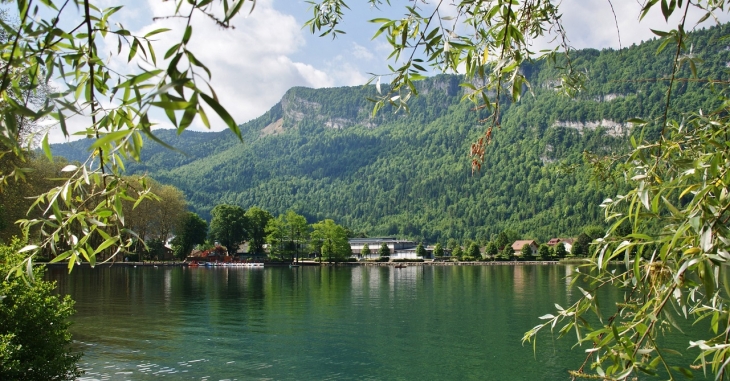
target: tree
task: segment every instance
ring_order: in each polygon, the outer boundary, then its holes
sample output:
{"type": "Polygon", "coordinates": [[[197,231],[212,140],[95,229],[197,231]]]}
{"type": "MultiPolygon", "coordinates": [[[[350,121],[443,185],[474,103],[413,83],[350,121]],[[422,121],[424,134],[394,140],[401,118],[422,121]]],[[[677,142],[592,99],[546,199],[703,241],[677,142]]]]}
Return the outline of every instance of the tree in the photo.
{"type": "Polygon", "coordinates": [[[591,240],[591,241],[597,239],[604,237],[605,233],[606,233],[606,229],[599,226],[587,226],[583,231],[583,233],[587,235],[591,240]]]}
{"type": "Polygon", "coordinates": [[[462,260],[463,256],[464,256],[464,252],[461,246],[459,245],[457,245],[452,252],[452,257],[457,259],[458,260],[462,260]]]}
{"type": "Polygon", "coordinates": [[[387,244],[388,243],[383,242],[380,247],[378,253],[381,258],[385,257],[389,257],[391,253],[391,251],[387,244]]]}
{"type": "Polygon", "coordinates": [[[450,238],[447,243],[447,247],[453,255],[454,250],[459,246],[458,242],[455,239],[451,238],[450,238]]]}
{"type": "Polygon", "coordinates": [[[156,260],[164,259],[165,249],[164,243],[161,240],[157,239],[153,239],[147,242],[147,250],[148,258],[156,260]]]}
{"type": "Polygon", "coordinates": [[[579,257],[588,255],[589,251],[589,246],[592,240],[587,234],[581,233],[573,244],[571,250],[571,254],[579,257]]]}
{"type": "Polygon", "coordinates": [[[478,244],[474,242],[473,242],[468,246],[467,251],[467,256],[474,259],[481,259],[481,253],[478,244]]]}
{"type": "Polygon", "coordinates": [[[273,217],[270,213],[260,208],[254,206],[248,209],[245,214],[248,223],[249,241],[249,253],[264,253],[264,246],[266,242],[266,227],[268,223],[273,217]]]}
{"type": "Polygon", "coordinates": [[[437,242],[435,245],[434,250],[434,256],[437,258],[442,258],[444,255],[444,250],[441,244],[437,242]]]}
{"type": "Polygon", "coordinates": [[[371,255],[371,251],[368,244],[366,243],[365,243],[362,249],[361,254],[362,257],[367,258],[371,255]]]}
{"type": "MultiPolygon", "coordinates": [[[[632,151],[622,159],[588,157],[600,179],[616,167],[630,183],[631,190],[601,203],[612,223],[584,272],[589,273],[593,287],[568,308],[558,306],[557,314],[543,315],[544,322],[525,334],[525,341],[532,340],[540,330],[561,323],[561,335],[575,329],[579,341],[593,345],[581,367],[571,372],[572,378],[630,379],[640,372],[654,374],[661,368],[671,378],[691,375],[692,371],[663,356],[663,342],[655,339],[674,324],[674,316],[685,318],[691,309],[697,321],[711,317],[717,321],[726,321],[730,311],[730,297],[720,292],[719,267],[730,258],[726,248],[730,235],[725,214],[730,205],[724,178],[728,172],[730,122],[728,118],[726,87],[717,92],[724,103],[714,114],[699,110],[694,113],[677,112],[669,106],[680,82],[695,81],[714,84],[714,77],[703,77],[685,31],[691,26],[719,14],[727,15],[728,1],[685,2],[651,0],[641,3],[639,20],[659,8],[666,21],[675,13],[682,15],[675,30],[652,30],[661,40],[658,52],[671,45],[674,50],[666,91],[658,97],[663,109],[658,115],[648,115],[646,120],[634,119],[642,134],[631,138],[632,151]],[[610,318],[601,317],[596,289],[612,286],[624,289],[625,299],[610,318]],[[579,324],[590,311],[595,311],[599,325],[579,324]],[[608,261],[622,258],[624,262],[623,270],[607,269],[608,261]],[[680,78],[682,65],[689,66],[692,78],[680,78]],[[699,19],[691,19],[689,8],[699,8],[699,19]],[[651,248],[657,248],[645,263],[643,252],[651,248]],[[700,280],[696,283],[685,281],[693,277],[700,280]]],[[[471,148],[472,168],[479,171],[494,129],[500,121],[500,97],[507,92],[514,102],[521,97],[526,81],[523,62],[534,58],[529,46],[534,39],[553,30],[562,46],[565,72],[560,81],[560,89],[572,95],[585,80],[573,66],[558,3],[525,1],[437,2],[432,13],[415,6],[407,8],[407,17],[376,19],[381,26],[377,33],[386,35],[397,64],[392,66],[393,78],[387,91],[379,96],[376,109],[389,103],[401,108],[417,89],[412,82],[421,79],[430,65],[442,70],[458,71],[461,64],[467,83],[462,84],[473,91],[473,101],[491,111],[491,121],[484,134],[471,148]],[[461,20],[455,26],[448,21],[461,20]]],[[[701,339],[690,341],[691,347],[699,349],[694,365],[711,370],[717,379],[725,379],[730,349],[730,324],[726,324],[701,339]]],[[[313,32],[337,35],[346,7],[346,0],[334,0],[313,6],[314,14],[307,24],[313,32]]]]}
{"type": "Polygon", "coordinates": [[[328,219],[312,225],[313,231],[311,234],[312,246],[321,253],[321,257],[331,262],[344,260],[352,255],[351,247],[349,243],[347,232],[345,228],[339,225],[335,224],[333,220],[328,219]]]}
{"type": "Polygon", "coordinates": [[[538,256],[540,260],[545,261],[550,259],[551,255],[549,246],[545,244],[541,244],[539,247],[538,252],[538,256]]]}
{"type": "MultiPolygon", "coordinates": [[[[716,110],[681,114],[669,107],[678,83],[708,83],[724,103],[724,83],[702,75],[685,31],[694,23],[718,13],[727,14],[727,1],[644,1],[639,18],[658,8],[666,19],[678,12],[683,15],[676,30],[654,31],[662,41],[658,49],[675,46],[665,93],[659,94],[664,112],[631,122],[648,133],[632,137],[632,151],[620,160],[587,157],[598,170],[615,168],[625,174],[631,189],[602,203],[612,224],[586,269],[594,285],[568,308],[558,307],[557,315],[544,315],[545,322],[526,334],[528,341],[542,328],[562,323],[561,334],[578,328],[584,314],[599,310],[596,289],[615,286],[626,290],[616,313],[606,320],[598,315],[599,324],[583,327],[585,335],[576,336],[594,345],[583,366],[572,375],[582,377],[588,369],[601,378],[627,379],[640,371],[653,374],[661,366],[670,376],[692,372],[663,356],[657,336],[688,310],[699,320],[726,321],[729,301],[716,275],[728,256],[726,176],[730,155],[726,142],[730,127],[725,104],[716,110]],[[623,258],[625,268],[616,272],[606,270],[609,261],[623,258]],[[689,7],[702,9],[701,20],[688,20],[689,7]],[[681,78],[681,67],[688,67],[693,78],[681,78]],[[644,251],[654,247],[658,249],[645,262],[644,251]],[[688,300],[674,295],[693,295],[688,300]]],[[[127,239],[121,203],[132,185],[121,178],[124,158],[140,159],[142,133],[153,138],[149,109],[162,108],[179,131],[185,130],[197,114],[208,125],[202,104],[208,104],[240,138],[236,124],[203,83],[209,70],[188,50],[192,28],[188,23],[180,40],[166,55],[167,68],[159,67],[148,40],[160,30],[139,37],[121,28],[112,16],[119,8],[79,7],[83,23],[58,23],[67,9],[48,2],[17,1],[19,24],[17,29],[2,27],[15,37],[0,42],[8,58],[0,82],[3,104],[0,133],[6,142],[2,150],[25,156],[16,134],[18,114],[37,120],[48,115],[56,119],[67,136],[66,118],[73,115],[89,122],[86,134],[96,139],[88,162],[63,168],[68,178],[36,199],[44,214],[22,221],[23,227],[40,230],[39,239],[21,251],[34,255],[45,249],[72,264],[82,259],[94,263],[96,255],[112,247],[116,253],[134,244],[127,239]],[[126,65],[133,73],[113,70],[95,41],[116,37],[126,49],[115,53],[144,60],[144,65],[126,65]],[[48,97],[48,105],[36,110],[11,99],[24,91],[39,88],[46,78],[62,78],[60,90],[48,97]]],[[[517,102],[527,87],[525,62],[536,58],[530,47],[534,40],[554,31],[563,54],[548,51],[544,54],[566,70],[554,76],[559,90],[572,94],[584,81],[583,71],[574,69],[558,3],[549,1],[458,1],[431,3],[434,11],[422,9],[421,3],[406,7],[406,17],[377,19],[393,53],[392,80],[384,93],[378,81],[375,110],[389,103],[400,109],[417,89],[414,83],[430,70],[464,72],[468,98],[490,113],[484,135],[471,147],[472,169],[479,170],[499,122],[502,97],[517,102]]],[[[726,377],[726,360],[730,355],[730,325],[718,325],[712,333],[690,342],[700,353],[694,365],[710,368],[719,380],[726,377]]],[[[227,28],[246,2],[223,0],[219,10],[210,1],[178,1],[173,16],[189,21],[198,12],[227,28]]],[[[313,16],[306,24],[314,32],[337,35],[346,8],[346,0],[324,0],[313,5],[313,16]]],[[[15,164],[2,176],[20,176],[22,169],[15,164]]],[[[46,138],[42,150],[51,157],[46,138]]],[[[369,0],[375,6],[384,2],[369,0]]]]}
{"type": "Polygon", "coordinates": [[[509,243],[509,239],[506,233],[503,231],[504,232],[500,232],[495,242],[496,246],[498,250],[503,250],[509,243]]]}
{"type": "MultiPolygon", "coordinates": [[[[0,190],[3,194],[3,200],[7,203],[2,209],[14,209],[11,205],[21,201],[16,198],[8,202],[8,198],[14,198],[14,193],[21,192],[25,185],[18,181],[34,183],[33,176],[28,176],[31,172],[27,170],[35,169],[36,156],[31,147],[36,147],[40,140],[41,127],[38,119],[26,114],[9,112],[8,105],[16,104],[32,110],[38,110],[43,108],[51,91],[51,87],[45,82],[32,86],[32,79],[25,74],[13,72],[3,76],[13,78],[17,83],[12,92],[8,91],[3,94],[11,99],[4,101],[0,108],[8,128],[2,129],[0,144],[0,190]]],[[[0,12],[0,19],[7,27],[0,30],[0,43],[6,46],[14,40],[15,35],[14,30],[18,30],[20,26],[17,22],[11,19],[11,9],[3,8],[0,12]]],[[[10,211],[10,221],[0,217],[0,230],[8,223],[12,224],[19,218],[13,218],[16,214],[10,211]]],[[[31,203],[30,199],[38,194],[28,193],[26,202],[21,202],[20,206],[24,212],[31,203]]],[[[10,233],[8,237],[14,236],[10,233]]]]}
{"type": "Polygon", "coordinates": [[[268,221],[265,231],[266,231],[267,235],[266,239],[269,246],[269,254],[273,257],[282,257],[285,255],[286,251],[284,246],[286,241],[286,228],[283,214],[268,221]]]}
{"type": "Polygon", "coordinates": [[[241,207],[233,205],[221,204],[215,207],[211,212],[212,219],[210,225],[209,237],[227,248],[229,255],[234,255],[237,251],[239,247],[248,237],[248,223],[244,211],[241,207]]]}
{"type": "Polygon", "coordinates": [[[293,261],[295,257],[298,258],[303,246],[307,241],[309,236],[309,226],[306,221],[306,218],[292,211],[290,209],[287,213],[269,221],[266,228],[267,238],[270,248],[271,254],[293,261]]]}
{"type": "MultiPolygon", "coordinates": [[[[23,180],[29,151],[23,144],[17,117],[23,116],[33,123],[45,118],[55,120],[66,138],[71,136],[65,120],[72,117],[86,123],[84,134],[93,140],[92,151],[84,163],[67,165],[62,169],[67,179],[41,191],[34,202],[44,212],[21,221],[23,228],[39,230],[39,240],[26,246],[27,262],[44,249],[58,260],[68,259],[71,264],[83,260],[95,263],[97,255],[114,255],[133,246],[136,240],[129,238],[122,208],[123,201],[133,197],[139,200],[152,197],[144,183],[123,179],[125,160],[140,160],[144,136],[159,141],[152,131],[154,123],[149,113],[158,110],[163,111],[180,133],[189,127],[197,115],[208,128],[211,121],[202,105],[219,116],[223,123],[241,139],[237,124],[219,103],[213,89],[207,85],[212,73],[189,48],[193,29],[189,22],[199,14],[223,28],[230,27],[233,18],[245,9],[243,1],[225,0],[218,2],[177,0],[170,16],[188,21],[178,43],[166,52],[164,61],[158,61],[152,46],[153,37],[168,30],[160,28],[141,36],[123,28],[114,15],[120,7],[105,7],[91,0],[79,2],[80,24],[74,7],[58,6],[51,1],[35,3],[24,1],[15,2],[18,21],[14,28],[4,22],[3,31],[9,38],[0,39],[0,49],[13,60],[5,60],[0,78],[0,95],[4,101],[0,111],[1,156],[12,154],[18,158],[0,172],[0,188],[8,179],[23,180]],[[29,102],[19,101],[22,94],[37,93],[52,79],[58,79],[40,107],[33,107],[29,102]],[[117,38],[119,49],[101,49],[99,41],[117,38]],[[113,62],[124,58],[129,64],[120,66],[113,62]]],[[[46,135],[40,143],[47,159],[53,159],[46,135]]]]}
{"type": "MultiPolygon", "coordinates": [[[[186,211],[187,205],[184,194],[176,187],[169,185],[161,185],[159,189],[151,188],[151,190],[157,197],[157,207],[152,215],[152,221],[153,225],[150,231],[151,235],[165,243],[170,237],[174,228],[186,211]]],[[[142,202],[147,202],[147,199],[142,202]]]]}
{"type": "Polygon", "coordinates": [[[498,248],[494,241],[489,241],[486,246],[485,251],[485,255],[491,257],[495,257],[498,253],[498,248]]]}
{"type": "Polygon", "coordinates": [[[515,254],[514,250],[510,245],[506,245],[500,252],[497,257],[499,260],[508,261],[514,259],[514,254],[515,254]]]}
{"type": "Polygon", "coordinates": [[[83,373],[77,364],[82,355],[72,348],[71,334],[68,329],[70,325],[69,318],[74,314],[73,303],[69,296],[61,296],[54,292],[55,284],[43,280],[43,267],[33,268],[34,282],[29,282],[10,271],[25,259],[23,254],[18,252],[22,246],[16,238],[10,245],[0,245],[0,271],[4,274],[11,274],[0,282],[0,295],[4,296],[0,304],[0,379],[7,380],[74,380],[83,373]]]}
{"type": "Polygon", "coordinates": [[[525,244],[521,249],[522,259],[525,260],[532,260],[533,258],[533,253],[532,248],[529,244],[525,244]]]}
{"type": "Polygon", "coordinates": [[[184,259],[190,254],[195,245],[202,244],[205,242],[207,235],[208,225],[206,221],[201,218],[195,213],[191,212],[187,212],[180,220],[174,231],[175,237],[171,242],[175,257],[179,259],[184,259]]]}
{"type": "MultiPolygon", "coordinates": [[[[298,261],[302,249],[302,245],[309,239],[309,230],[310,230],[305,217],[300,215],[290,209],[285,215],[286,227],[289,242],[289,247],[292,248],[291,255],[293,257],[298,261]]],[[[332,247],[333,253],[340,253],[342,249],[339,244],[332,247]]],[[[347,233],[345,229],[341,227],[339,227],[344,235],[345,240],[347,240],[347,233]]],[[[332,221],[326,219],[325,223],[329,225],[326,221],[332,221]]],[[[347,246],[349,247],[349,242],[347,246]]]]}
{"type": "MultiPolygon", "coordinates": [[[[20,159],[9,154],[0,159],[0,177],[4,168],[10,171],[6,162],[13,161],[18,165],[22,165],[30,171],[23,175],[23,180],[13,181],[9,180],[3,185],[0,179],[0,202],[3,212],[0,218],[5,227],[0,230],[0,240],[9,243],[14,236],[20,237],[24,234],[21,226],[15,222],[22,219],[41,217],[42,213],[38,208],[30,208],[36,196],[57,185],[50,179],[64,177],[61,169],[70,164],[61,158],[50,164],[43,156],[29,154],[25,155],[29,160],[22,164],[20,159]]],[[[35,237],[38,231],[34,229],[29,232],[31,237],[35,237]]]]}
{"type": "Polygon", "coordinates": [[[555,257],[559,258],[560,259],[565,258],[566,254],[567,256],[567,250],[566,252],[565,245],[561,242],[555,246],[555,257]]]}
{"type": "Polygon", "coordinates": [[[186,202],[183,193],[174,186],[160,184],[152,179],[141,179],[137,177],[132,177],[127,181],[134,182],[141,182],[150,187],[139,190],[143,192],[151,192],[155,195],[150,198],[144,198],[138,204],[127,200],[123,205],[127,227],[134,231],[141,241],[136,246],[135,251],[140,253],[148,250],[144,246],[146,241],[154,239],[165,242],[169,239],[174,229],[186,211],[186,202]]]}
{"type": "Polygon", "coordinates": [[[416,248],[416,254],[417,256],[422,258],[426,256],[427,253],[422,243],[419,242],[419,243],[416,248]]]}
{"type": "MultiPolygon", "coordinates": [[[[651,374],[662,368],[671,378],[691,376],[690,366],[705,368],[715,374],[715,379],[727,379],[727,359],[730,355],[730,325],[717,323],[708,334],[689,338],[689,347],[699,353],[689,366],[686,361],[662,358],[665,348],[659,337],[667,335],[665,328],[675,325],[678,319],[726,321],[730,305],[725,288],[727,281],[724,266],[729,257],[726,244],[730,238],[725,211],[730,210],[730,201],[722,179],[728,172],[730,150],[726,144],[730,126],[727,114],[722,115],[686,114],[681,124],[667,119],[660,121],[664,138],[654,142],[633,143],[633,151],[628,154],[623,164],[624,176],[630,180],[631,190],[615,198],[603,201],[605,213],[612,223],[605,236],[596,240],[596,252],[590,257],[590,267],[581,271],[594,279],[585,294],[572,304],[565,307],[525,334],[524,341],[533,340],[541,329],[554,326],[562,332],[573,330],[576,319],[583,319],[599,302],[594,299],[609,284],[625,290],[624,297],[610,316],[603,316],[603,323],[584,332],[602,340],[593,341],[595,355],[588,356],[594,367],[600,366],[613,379],[623,379],[640,371],[651,374]],[[617,269],[608,265],[610,261],[620,261],[624,266],[617,269]]],[[[584,369],[578,369],[573,375],[582,376],[584,369]]]]}

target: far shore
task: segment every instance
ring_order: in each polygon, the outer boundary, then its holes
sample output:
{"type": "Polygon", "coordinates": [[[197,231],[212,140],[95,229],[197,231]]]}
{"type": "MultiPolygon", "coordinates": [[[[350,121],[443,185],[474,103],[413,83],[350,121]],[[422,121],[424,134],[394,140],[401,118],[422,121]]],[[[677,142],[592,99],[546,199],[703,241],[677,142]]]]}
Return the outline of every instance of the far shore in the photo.
{"type": "MultiPolygon", "coordinates": [[[[301,261],[293,263],[294,265],[307,266],[399,266],[480,266],[507,265],[548,265],[581,264],[586,263],[586,259],[580,258],[571,258],[558,261],[435,261],[431,260],[411,262],[380,262],[370,261],[348,262],[336,262],[330,263],[325,261],[321,262],[309,260],[301,261]]],[[[126,262],[118,261],[116,262],[105,262],[97,263],[94,267],[108,267],[113,266],[136,267],[178,267],[187,266],[188,262],[174,261],[160,261],[126,262]]],[[[291,264],[288,262],[264,262],[265,267],[285,267],[291,264]]],[[[58,262],[56,263],[44,263],[49,267],[68,267],[68,262],[58,262]]],[[[90,266],[88,261],[75,266],[90,266]]]]}

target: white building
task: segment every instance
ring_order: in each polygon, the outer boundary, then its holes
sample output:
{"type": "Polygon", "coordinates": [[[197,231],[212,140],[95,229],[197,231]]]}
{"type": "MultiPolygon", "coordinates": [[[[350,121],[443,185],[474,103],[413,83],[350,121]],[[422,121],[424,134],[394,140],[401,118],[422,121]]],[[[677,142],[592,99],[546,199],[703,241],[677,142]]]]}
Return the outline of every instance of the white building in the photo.
{"type": "Polygon", "coordinates": [[[361,258],[363,247],[367,244],[371,254],[365,258],[368,259],[374,259],[379,257],[379,250],[384,242],[390,250],[390,259],[418,259],[417,255],[415,254],[417,243],[413,241],[403,240],[399,240],[395,238],[358,238],[349,240],[353,256],[361,258]]]}

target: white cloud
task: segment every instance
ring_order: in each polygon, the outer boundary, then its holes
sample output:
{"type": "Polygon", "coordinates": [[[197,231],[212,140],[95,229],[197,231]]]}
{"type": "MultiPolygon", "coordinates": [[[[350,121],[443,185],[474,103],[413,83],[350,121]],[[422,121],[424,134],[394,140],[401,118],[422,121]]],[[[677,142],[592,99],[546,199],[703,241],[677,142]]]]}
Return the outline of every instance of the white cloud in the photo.
{"type": "MultiPolygon", "coordinates": [[[[305,41],[300,26],[293,16],[284,14],[272,8],[271,1],[258,1],[254,12],[246,17],[241,17],[234,23],[235,29],[224,30],[210,20],[199,15],[194,21],[190,50],[195,52],[197,58],[208,66],[213,74],[211,83],[216,92],[221,103],[232,115],[238,124],[261,115],[277,102],[288,89],[294,86],[320,87],[334,85],[324,72],[304,63],[291,61],[287,56],[304,47],[305,41]]],[[[181,30],[184,26],[176,20],[164,20],[145,27],[146,31],[164,26],[181,30]]],[[[165,14],[170,12],[168,4],[155,0],[150,0],[150,6],[155,14],[165,14]]],[[[170,45],[175,41],[175,34],[162,37],[169,39],[160,43],[170,45]]],[[[211,123],[215,123],[214,129],[223,129],[223,124],[214,122],[215,117],[211,117],[211,123]]]]}
{"type": "MultiPolygon", "coordinates": [[[[382,38],[370,41],[375,25],[362,20],[380,16],[379,12],[360,8],[347,15],[348,20],[358,20],[363,22],[350,24],[346,34],[333,41],[311,36],[307,30],[301,28],[303,7],[285,0],[257,0],[255,11],[246,17],[247,9],[234,22],[235,29],[223,29],[207,18],[199,15],[193,21],[194,32],[190,47],[200,61],[206,64],[214,74],[211,83],[221,102],[240,124],[262,114],[277,102],[287,90],[294,86],[323,87],[364,84],[368,79],[368,72],[382,73],[386,63],[397,64],[386,60],[392,49],[382,38]]],[[[617,31],[610,5],[604,0],[563,0],[561,7],[564,24],[572,46],[576,48],[619,48],[617,31]]],[[[161,27],[169,27],[176,31],[157,35],[156,50],[159,61],[169,45],[178,42],[185,23],[180,19],[168,19],[153,21],[153,17],[171,15],[174,1],[148,0],[132,0],[115,17],[128,28],[142,34],[161,27]]],[[[666,24],[658,7],[639,24],[638,19],[640,7],[634,0],[613,0],[613,5],[618,19],[622,46],[628,46],[654,37],[649,28],[668,29],[676,27],[678,19],[674,18],[666,24]]],[[[122,72],[132,71],[136,63],[128,64],[124,53],[120,57],[109,62],[110,66],[122,72]]],[[[212,113],[208,114],[215,130],[224,129],[224,124],[212,113]]],[[[116,39],[109,39],[102,51],[116,51],[116,39]]],[[[397,4],[385,13],[396,18],[403,11],[397,4]]],[[[85,126],[84,118],[77,118],[71,123],[75,126],[85,126]]],[[[537,48],[549,46],[547,39],[535,42],[537,48]]],[[[119,0],[101,0],[103,6],[115,5],[119,0]]],[[[153,115],[153,119],[167,121],[163,114],[153,115]]],[[[60,141],[59,133],[52,133],[52,141],[60,141]]],[[[700,15],[692,10],[689,19],[697,19],[700,15]]],[[[202,124],[198,122],[192,127],[201,128],[202,124]]],[[[724,13],[722,22],[729,18],[724,13]]]]}
{"type": "Polygon", "coordinates": [[[338,55],[330,60],[324,69],[332,79],[336,87],[337,86],[352,86],[363,85],[368,81],[369,77],[364,75],[357,64],[350,61],[343,55],[338,55]]]}
{"type": "Polygon", "coordinates": [[[351,50],[352,52],[352,56],[353,56],[358,59],[365,60],[371,60],[375,58],[373,54],[366,48],[363,46],[354,42],[353,41],[351,50]]]}
{"type": "MultiPolygon", "coordinates": [[[[683,11],[676,9],[669,21],[665,21],[658,4],[651,10],[643,20],[639,21],[641,6],[639,2],[626,0],[608,2],[604,0],[564,0],[560,7],[563,17],[564,26],[572,47],[579,49],[586,48],[593,48],[597,49],[627,47],[656,37],[650,29],[666,30],[675,29],[680,22],[683,11]]],[[[704,13],[691,6],[687,16],[686,30],[691,30],[699,19],[704,13]]],[[[713,25],[715,21],[709,20],[700,26],[707,27],[713,25]]],[[[729,20],[728,13],[720,15],[723,22],[729,20]]],[[[547,41],[539,41],[536,46],[547,47],[547,41]]]]}
{"type": "MultiPolygon", "coordinates": [[[[198,15],[192,21],[193,35],[188,49],[211,70],[212,76],[210,82],[216,93],[220,102],[231,114],[237,123],[242,123],[259,116],[279,101],[285,92],[293,86],[328,87],[339,85],[326,70],[321,70],[307,63],[292,61],[288,56],[303,48],[306,43],[301,26],[294,17],[274,10],[270,1],[258,0],[255,11],[246,17],[238,17],[232,29],[224,29],[206,17],[198,15]]],[[[152,21],[153,16],[171,16],[173,3],[156,0],[148,0],[148,7],[132,7],[129,13],[120,12],[120,19],[137,21],[137,28],[126,26],[139,36],[164,26],[174,31],[156,35],[154,44],[159,66],[165,66],[159,62],[168,48],[179,41],[186,24],[182,19],[160,19],[152,21]],[[152,12],[140,17],[140,9],[147,9],[152,12]]],[[[126,62],[126,54],[123,50],[121,55],[112,58],[109,62],[110,67],[123,73],[129,73],[140,61],[136,60],[131,63],[126,62]]],[[[214,130],[225,129],[224,123],[211,111],[208,116],[214,130]]],[[[108,38],[102,51],[116,51],[117,38],[108,38]]],[[[59,132],[53,132],[50,139],[55,142],[63,141],[59,132]]],[[[75,130],[86,126],[83,120],[76,117],[75,130]]],[[[192,126],[195,130],[204,128],[202,122],[196,121],[192,126]]],[[[161,113],[151,118],[168,122],[161,113]]],[[[205,84],[199,83],[199,87],[206,89],[205,84]]],[[[198,74],[206,75],[201,69],[198,74]]]]}

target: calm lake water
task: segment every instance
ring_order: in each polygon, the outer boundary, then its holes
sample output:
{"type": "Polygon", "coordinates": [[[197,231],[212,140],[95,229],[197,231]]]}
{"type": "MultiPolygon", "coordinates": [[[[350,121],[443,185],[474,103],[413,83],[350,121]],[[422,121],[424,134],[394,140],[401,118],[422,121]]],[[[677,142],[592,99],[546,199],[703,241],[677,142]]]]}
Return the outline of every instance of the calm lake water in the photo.
{"type": "Polygon", "coordinates": [[[240,268],[123,267],[77,268],[69,276],[64,268],[50,269],[47,277],[58,282],[59,292],[70,294],[76,301],[73,334],[85,354],[81,363],[87,374],[80,380],[150,380],[158,378],[208,380],[371,380],[464,380],[565,380],[569,369],[575,369],[582,361],[584,348],[571,348],[575,336],[555,341],[547,333],[539,339],[536,352],[520,343],[523,333],[540,322],[538,316],[555,311],[554,302],[565,306],[578,297],[579,291],[568,288],[572,266],[552,265],[498,266],[414,266],[401,269],[390,267],[315,267],[248,269],[240,268]]]}

